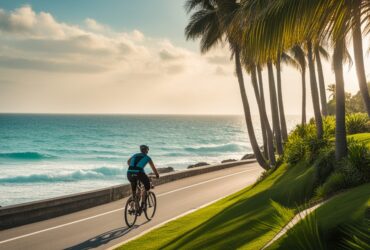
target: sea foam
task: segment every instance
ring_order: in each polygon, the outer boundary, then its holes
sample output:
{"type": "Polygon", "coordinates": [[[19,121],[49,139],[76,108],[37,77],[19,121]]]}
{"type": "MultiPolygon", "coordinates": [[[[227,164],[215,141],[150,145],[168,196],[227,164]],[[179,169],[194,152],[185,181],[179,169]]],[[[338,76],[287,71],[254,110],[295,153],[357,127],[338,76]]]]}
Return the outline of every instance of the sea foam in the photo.
{"type": "Polygon", "coordinates": [[[101,168],[91,169],[77,170],[72,172],[56,174],[52,173],[46,174],[40,174],[22,175],[10,177],[0,178],[0,184],[13,183],[26,183],[49,182],[70,182],[84,180],[99,180],[106,179],[114,177],[122,177],[125,172],[125,168],[105,167],[99,167],[101,168]]]}

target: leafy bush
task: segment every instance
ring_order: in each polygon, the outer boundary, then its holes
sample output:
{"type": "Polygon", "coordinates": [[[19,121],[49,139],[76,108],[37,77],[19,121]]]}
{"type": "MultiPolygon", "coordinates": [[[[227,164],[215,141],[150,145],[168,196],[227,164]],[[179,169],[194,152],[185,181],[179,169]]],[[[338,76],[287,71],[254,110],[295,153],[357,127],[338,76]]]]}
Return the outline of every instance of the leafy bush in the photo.
{"type": "Polygon", "coordinates": [[[345,176],[342,172],[338,171],[336,171],[330,175],[325,183],[316,190],[316,195],[319,197],[324,198],[322,197],[327,197],[342,189],[347,188],[347,185],[345,176]]]}
{"type": "Polygon", "coordinates": [[[306,144],[306,160],[310,163],[314,161],[316,157],[320,154],[320,151],[330,146],[330,142],[328,138],[326,137],[319,139],[316,137],[316,133],[315,135],[309,134],[306,138],[305,140],[306,144]]]}
{"type": "Polygon", "coordinates": [[[336,124],[335,117],[333,116],[326,116],[328,117],[324,117],[323,122],[324,136],[327,137],[334,137],[335,135],[335,130],[336,124]]]}
{"type": "Polygon", "coordinates": [[[361,143],[353,140],[348,141],[348,153],[347,157],[343,160],[341,170],[345,175],[348,186],[356,186],[370,181],[370,152],[365,143],[361,143]]]}
{"type": "Polygon", "coordinates": [[[297,163],[304,158],[305,153],[306,149],[305,148],[306,146],[305,139],[297,134],[291,134],[293,135],[289,136],[288,140],[286,143],[284,155],[284,160],[285,158],[286,162],[292,165],[297,163]]]}
{"type": "Polygon", "coordinates": [[[335,149],[332,147],[327,147],[320,151],[320,153],[315,161],[313,165],[315,170],[315,173],[316,183],[321,184],[325,182],[325,181],[328,177],[333,171],[335,167],[335,149]]]}
{"type": "MultiPolygon", "coordinates": [[[[314,122],[311,118],[310,124],[302,125],[297,125],[295,129],[291,132],[285,145],[284,160],[291,165],[295,164],[301,160],[305,159],[306,161],[311,163],[317,156],[322,149],[330,145],[329,134],[333,132],[329,132],[327,136],[326,134],[322,140],[317,138],[316,128],[314,122]]],[[[328,130],[331,125],[327,127],[328,130]]]]}
{"type": "Polygon", "coordinates": [[[370,132],[368,124],[369,120],[368,115],[364,113],[355,113],[351,114],[348,114],[346,117],[346,124],[347,134],[353,134],[366,132],[370,132]]]}

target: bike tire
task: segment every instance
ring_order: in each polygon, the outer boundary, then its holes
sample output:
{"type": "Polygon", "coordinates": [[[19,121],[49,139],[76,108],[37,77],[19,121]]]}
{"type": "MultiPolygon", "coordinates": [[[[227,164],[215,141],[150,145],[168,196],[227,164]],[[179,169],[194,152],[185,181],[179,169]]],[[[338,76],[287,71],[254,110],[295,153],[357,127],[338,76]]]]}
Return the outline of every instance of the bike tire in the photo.
{"type": "Polygon", "coordinates": [[[132,197],[130,197],[127,201],[125,207],[124,214],[126,225],[130,228],[134,225],[137,219],[137,212],[135,208],[132,212],[132,210],[130,210],[131,206],[137,207],[136,206],[135,202],[132,197]]]}
{"type": "Polygon", "coordinates": [[[157,203],[155,194],[152,192],[148,192],[147,198],[146,199],[146,203],[144,211],[145,216],[148,221],[152,219],[154,216],[156,211],[157,203]]]}

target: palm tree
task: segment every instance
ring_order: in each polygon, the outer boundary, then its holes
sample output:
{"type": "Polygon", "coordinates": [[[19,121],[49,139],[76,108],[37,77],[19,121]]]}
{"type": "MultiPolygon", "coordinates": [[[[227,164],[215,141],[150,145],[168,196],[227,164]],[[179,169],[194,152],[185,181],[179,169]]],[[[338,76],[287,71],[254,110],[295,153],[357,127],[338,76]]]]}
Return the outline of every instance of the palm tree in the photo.
{"type": "Polygon", "coordinates": [[[299,69],[301,73],[302,94],[302,108],[301,115],[302,113],[301,123],[302,125],[306,124],[306,57],[304,52],[300,45],[295,45],[289,50],[297,64],[294,65],[299,65],[299,69]]]}
{"type": "Polygon", "coordinates": [[[242,100],[247,128],[248,133],[251,145],[257,161],[265,169],[269,169],[269,166],[262,154],[259,148],[254,131],[253,126],[248,99],[246,94],[240,58],[240,47],[234,42],[232,37],[228,33],[228,23],[232,18],[233,15],[238,7],[237,1],[217,1],[217,2],[210,0],[188,0],[185,5],[188,11],[197,10],[192,15],[188,24],[185,29],[186,39],[192,39],[201,38],[200,44],[202,53],[205,53],[217,44],[222,41],[223,36],[225,36],[230,45],[231,50],[235,60],[236,73],[238,81],[242,100]]]}
{"type": "MultiPolygon", "coordinates": [[[[334,64],[334,71],[338,87],[336,91],[337,114],[336,125],[339,130],[336,134],[336,152],[337,160],[345,156],[346,148],[345,128],[344,117],[345,113],[344,104],[344,93],[343,74],[342,70],[343,64],[343,53],[345,46],[345,37],[350,27],[348,20],[350,20],[353,10],[351,6],[351,1],[323,0],[302,0],[298,1],[288,0],[278,0],[274,1],[262,0],[249,0],[247,1],[242,1],[241,15],[245,15],[244,19],[253,19],[253,25],[248,26],[244,31],[243,38],[243,42],[247,43],[247,47],[254,48],[256,56],[263,60],[276,53],[290,48],[296,44],[304,42],[307,48],[307,55],[315,117],[318,138],[322,138],[322,120],[320,112],[318,93],[314,67],[312,41],[320,41],[330,38],[335,47],[334,64]]],[[[355,1],[366,2],[359,0],[353,0],[355,1]]]]}
{"type": "Polygon", "coordinates": [[[283,52],[280,56],[278,56],[275,64],[277,79],[277,91],[278,95],[279,113],[280,122],[282,138],[284,142],[287,141],[288,136],[286,122],[285,113],[284,109],[282,92],[281,81],[281,63],[284,63],[290,65],[295,65],[296,63],[287,53],[283,52]]]}
{"type": "Polygon", "coordinates": [[[285,117],[285,113],[284,109],[282,93],[281,80],[281,58],[279,55],[275,63],[276,74],[277,88],[278,105],[279,113],[279,118],[281,131],[281,135],[284,142],[287,140],[287,130],[285,117]]]}
{"type": "Polygon", "coordinates": [[[336,42],[334,50],[333,59],[333,64],[335,75],[336,83],[335,87],[336,105],[336,125],[335,134],[336,139],[335,143],[336,147],[335,155],[337,160],[340,160],[347,155],[347,144],[345,122],[345,95],[343,73],[343,65],[342,65],[344,50],[344,41],[340,39],[336,42]]]}
{"type": "Polygon", "coordinates": [[[368,20],[370,11],[369,6],[369,1],[361,0],[354,0],[347,4],[353,7],[352,12],[353,13],[352,20],[352,32],[353,42],[354,56],[357,75],[360,89],[367,112],[370,118],[370,99],[367,84],[365,69],[364,64],[363,53],[362,34],[361,27],[362,21],[360,17],[364,15],[363,10],[365,9],[366,13],[366,17],[368,20]]]}
{"type": "Polygon", "coordinates": [[[271,166],[274,167],[276,163],[275,156],[273,138],[273,136],[270,125],[267,115],[263,96],[262,98],[263,92],[263,88],[262,83],[260,80],[260,85],[258,85],[257,74],[257,66],[253,63],[252,63],[249,68],[252,83],[259,110],[260,118],[262,126],[262,132],[263,136],[266,141],[266,147],[264,143],[264,148],[265,154],[267,153],[269,161],[271,166]]]}
{"type": "Polygon", "coordinates": [[[312,43],[309,39],[306,44],[307,46],[307,58],[309,70],[310,80],[311,94],[314,112],[316,126],[317,132],[317,136],[320,140],[323,136],[323,127],[321,114],[320,109],[320,102],[318,94],[317,84],[314,64],[313,59],[312,43]]]}
{"type": "Polygon", "coordinates": [[[314,47],[314,52],[318,75],[318,79],[320,92],[321,108],[322,113],[323,117],[328,115],[327,108],[327,101],[325,89],[325,84],[321,60],[321,56],[327,60],[329,56],[326,50],[317,42],[314,47]]]}
{"type": "MultiPolygon", "coordinates": [[[[266,122],[270,123],[267,117],[265,101],[264,94],[263,82],[262,75],[262,70],[260,65],[258,63],[256,67],[257,73],[258,85],[259,93],[259,97],[261,108],[265,112],[266,116],[266,122]]],[[[264,141],[264,147],[265,157],[267,157],[268,147],[267,142],[266,140],[266,144],[264,141]]],[[[267,132],[265,122],[264,125],[265,129],[264,131],[266,139],[267,139],[267,132]]],[[[273,143],[273,139],[271,136],[272,140],[272,144],[273,143]]],[[[272,135],[271,129],[270,127],[270,130],[270,131],[272,135]]],[[[269,128],[270,126],[270,124],[268,124],[269,128]]],[[[272,146],[273,148],[273,145],[272,146]]]]}
{"type": "Polygon", "coordinates": [[[281,155],[283,154],[283,150],[281,132],[279,119],[279,115],[277,98],[275,84],[273,68],[271,60],[267,62],[269,85],[271,111],[273,127],[273,131],[274,131],[277,150],[278,154],[281,155]]]}

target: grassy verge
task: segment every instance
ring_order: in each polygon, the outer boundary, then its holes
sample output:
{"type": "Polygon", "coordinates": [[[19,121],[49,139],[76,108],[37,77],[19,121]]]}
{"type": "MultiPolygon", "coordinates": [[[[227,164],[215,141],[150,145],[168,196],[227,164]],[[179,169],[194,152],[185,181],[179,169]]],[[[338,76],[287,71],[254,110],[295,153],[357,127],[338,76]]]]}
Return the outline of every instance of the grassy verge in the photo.
{"type": "MultiPolygon", "coordinates": [[[[307,217],[290,230],[285,236],[268,248],[269,249],[306,249],[307,245],[310,245],[316,249],[346,249],[345,246],[350,241],[356,241],[355,237],[361,239],[361,235],[356,235],[357,230],[353,230],[352,227],[367,227],[367,244],[370,244],[369,239],[368,231],[370,216],[369,212],[370,206],[370,184],[365,184],[347,191],[336,196],[320,207],[316,210],[314,215],[307,217]],[[312,228],[307,225],[314,225],[317,229],[317,234],[313,233],[312,228]],[[317,244],[315,246],[313,242],[317,244]]],[[[366,249],[364,248],[356,248],[352,246],[347,249],[366,249]]]]}

